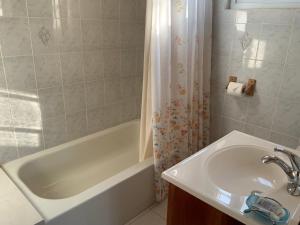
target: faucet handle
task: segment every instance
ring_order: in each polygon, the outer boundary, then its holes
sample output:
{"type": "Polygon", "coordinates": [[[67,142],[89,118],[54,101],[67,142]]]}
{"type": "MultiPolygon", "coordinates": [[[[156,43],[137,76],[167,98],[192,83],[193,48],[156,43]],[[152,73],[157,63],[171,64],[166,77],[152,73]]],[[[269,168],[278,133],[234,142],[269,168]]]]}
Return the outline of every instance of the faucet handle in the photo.
{"type": "Polygon", "coordinates": [[[287,155],[291,162],[293,170],[299,172],[300,172],[300,157],[293,153],[287,150],[286,150],[282,147],[275,147],[274,150],[275,152],[279,152],[284,154],[287,155]]]}

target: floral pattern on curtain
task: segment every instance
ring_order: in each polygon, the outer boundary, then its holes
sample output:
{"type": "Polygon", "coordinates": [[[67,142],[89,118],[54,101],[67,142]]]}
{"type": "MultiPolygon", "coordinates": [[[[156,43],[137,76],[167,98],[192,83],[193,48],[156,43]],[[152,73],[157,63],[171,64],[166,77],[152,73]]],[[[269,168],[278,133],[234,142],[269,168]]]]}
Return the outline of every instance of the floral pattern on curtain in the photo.
{"type": "Polygon", "coordinates": [[[161,173],[165,170],[189,156],[195,153],[209,143],[209,106],[210,86],[211,34],[211,5],[210,0],[152,0],[151,33],[150,62],[152,81],[153,142],[153,149],[155,169],[155,184],[156,198],[159,202],[166,197],[168,185],[161,177],[161,173]]]}

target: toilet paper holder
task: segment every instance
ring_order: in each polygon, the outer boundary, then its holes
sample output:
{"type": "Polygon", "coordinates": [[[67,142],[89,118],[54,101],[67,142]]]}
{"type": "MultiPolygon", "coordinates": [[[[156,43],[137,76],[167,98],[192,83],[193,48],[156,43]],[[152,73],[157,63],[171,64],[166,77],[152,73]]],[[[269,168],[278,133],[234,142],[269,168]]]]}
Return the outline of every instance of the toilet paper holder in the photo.
{"type": "MultiPolygon", "coordinates": [[[[245,85],[243,87],[243,93],[248,96],[254,96],[254,93],[256,85],[256,80],[254,79],[249,79],[245,85]]],[[[227,85],[226,88],[227,89],[230,82],[237,82],[237,77],[235,76],[229,76],[229,80],[227,85]]]]}

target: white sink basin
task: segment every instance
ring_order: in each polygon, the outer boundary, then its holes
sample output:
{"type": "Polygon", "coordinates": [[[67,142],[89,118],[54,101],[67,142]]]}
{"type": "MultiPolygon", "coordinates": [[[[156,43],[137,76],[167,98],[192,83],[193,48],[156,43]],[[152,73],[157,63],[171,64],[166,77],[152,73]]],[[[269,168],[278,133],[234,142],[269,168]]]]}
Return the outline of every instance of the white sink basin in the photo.
{"type": "Polygon", "coordinates": [[[220,151],[216,152],[208,157],[205,167],[209,178],[215,185],[224,191],[238,195],[248,195],[251,191],[255,190],[267,193],[278,190],[282,186],[286,185],[286,176],[282,170],[276,165],[266,165],[261,162],[261,158],[266,155],[270,155],[270,152],[262,148],[250,146],[234,146],[225,148],[220,151]]]}
{"type": "MultiPolygon", "coordinates": [[[[255,190],[263,192],[263,195],[275,199],[290,211],[291,216],[288,225],[298,225],[300,217],[300,197],[295,197],[288,194],[286,188],[288,180],[286,174],[276,164],[263,164],[260,159],[266,155],[276,155],[289,163],[288,159],[283,155],[279,153],[275,154],[273,149],[278,145],[237,131],[234,131],[216,142],[208,146],[192,156],[164,172],[162,175],[164,179],[206,203],[247,225],[261,225],[261,222],[250,216],[244,215],[243,211],[247,208],[245,201],[250,193],[255,190]]],[[[300,153],[287,148],[286,149],[300,155],[300,153]]]]}

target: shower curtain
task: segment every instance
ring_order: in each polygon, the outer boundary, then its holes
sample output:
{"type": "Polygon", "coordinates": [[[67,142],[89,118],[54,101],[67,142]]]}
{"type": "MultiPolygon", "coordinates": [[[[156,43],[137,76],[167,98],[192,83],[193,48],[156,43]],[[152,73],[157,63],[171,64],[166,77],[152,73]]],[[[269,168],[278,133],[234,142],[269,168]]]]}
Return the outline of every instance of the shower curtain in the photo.
{"type": "Polygon", "coordinates": [[[211,34],[212,6],[211,0],[147,0],[147,6],[144,69],[143,94],[140,141],[140,161],[152,155],[154,156],[155,174],[155,188],[157,201],[161,201],[166,197],[168,184],[160,178],[162,172],[199,150],[209,143],[209,108],[211,53],[211,34]]]}

